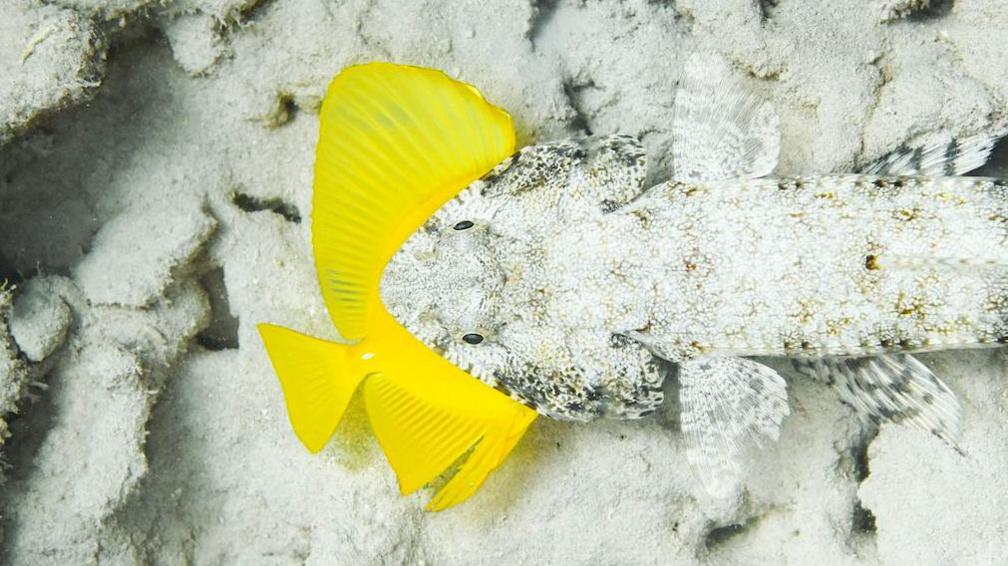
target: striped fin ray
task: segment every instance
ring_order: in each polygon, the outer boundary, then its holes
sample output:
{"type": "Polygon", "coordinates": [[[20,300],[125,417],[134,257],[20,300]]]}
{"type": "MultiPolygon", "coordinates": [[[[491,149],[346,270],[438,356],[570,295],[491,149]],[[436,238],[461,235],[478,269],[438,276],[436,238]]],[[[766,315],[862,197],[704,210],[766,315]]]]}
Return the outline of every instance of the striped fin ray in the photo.
{"type": "Polygon", "coordinates": [[[963,138],[945,137],[924,142],[906,144],[858,169],[863,174],[885,176],[950,176],[963,175],[985,165],[998,138],[986,133],[981,133],[963,138]]]}

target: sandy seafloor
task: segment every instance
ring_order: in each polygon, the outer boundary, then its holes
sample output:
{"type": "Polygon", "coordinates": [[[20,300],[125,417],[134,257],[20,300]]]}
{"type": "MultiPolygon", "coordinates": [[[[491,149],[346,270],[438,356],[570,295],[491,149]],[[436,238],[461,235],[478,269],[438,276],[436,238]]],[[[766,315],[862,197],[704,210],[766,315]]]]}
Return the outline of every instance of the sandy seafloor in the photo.
{"type": "MultiPolygon", "coordinates": [[[[2,0],[0,7],[0,280],[0,411],[4,432],[0,563],[11,564],[867,564],[995,564],[1008,551],[1008,361],[999,349],[923,356],[962,398],[965,410],[964,458],[925,433],[894,426],[863,426],[830,390],[770,361],[788,378],[792,409],[779,443],[753,458],[743,489],[726,500],[711,500],[685,466],[675,404],[643,421],[566,424],[540,419],[479,494],[460,507],[435,515],[420,511],[430,492],[403,498],[357,407],[325,451],[312,457],[296,440],[287,422],[281,392],[253,325],[268,320],[325,337],[336,337],[317,292],[309,241],[311,175],[319,100],[331,75],[348,64],[378,59],[438,67],[473,84],[514,115],[522,144],[582,134],[639,134],[649,152],[652,181],[667,179],[671,103],[679,70],[691,51],[705,48],[722,54],[779,108],[784,133],[779,174],[845,172],[906,142],[943,132],[1008,131],[1008,4],[999,0],[729,0],[627,1],[515,0],[460,2],[372,0],[2,0]]],[[[1002,143],[984,174],[1008,176],[1008,143],[1002,143]]]]}

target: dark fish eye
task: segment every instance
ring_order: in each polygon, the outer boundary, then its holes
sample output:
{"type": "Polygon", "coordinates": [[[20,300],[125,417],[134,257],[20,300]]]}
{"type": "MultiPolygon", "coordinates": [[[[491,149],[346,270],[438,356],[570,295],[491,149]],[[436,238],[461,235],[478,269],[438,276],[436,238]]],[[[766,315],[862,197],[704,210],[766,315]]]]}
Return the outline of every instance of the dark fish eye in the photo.
{"type": "Polygon", "coordinates": [[[472,227],[474,225],[473,222],[466,220],[459,222],[453,226],[453,229],[458,231],[465,230],[472,227]]]}
{"type": "Polygon", "coordinates": [[[462,338],[466,343],[475,345],[480,343],[485,339],[482,335],[474,333],[466,333],[462,338]]]}

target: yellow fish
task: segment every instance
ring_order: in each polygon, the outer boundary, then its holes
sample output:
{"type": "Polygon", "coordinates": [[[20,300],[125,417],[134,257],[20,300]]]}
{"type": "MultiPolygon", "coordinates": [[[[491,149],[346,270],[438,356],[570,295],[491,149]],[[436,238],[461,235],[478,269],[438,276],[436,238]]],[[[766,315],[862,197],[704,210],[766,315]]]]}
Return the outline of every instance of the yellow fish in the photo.
{"type": "Polygon", "coordinates": [[[515,133],[510,115],[487,102],[474,87],[451,79],[440,71],[385,63],[371,63],[346,68],[332,80],[322,105],[315,168],[312,221],[314,257],[323,298],[338,332],[349,344],[324,341],[274,325],[260,324],[258,328],[280,381],[294,432],[312,453],[319,452],[333,434],[352,396],[360,388],[371,427],[397,476],[402,494],[411,494],[458,463],[457,471],[428,503],[428,510],[441,510],[467,499],[506,457],[535,418],[536,412],[467,374],[425,346],[389,314],[378,295],[383,268],[407,238],[443,204],[515,151],[515,133]]]}

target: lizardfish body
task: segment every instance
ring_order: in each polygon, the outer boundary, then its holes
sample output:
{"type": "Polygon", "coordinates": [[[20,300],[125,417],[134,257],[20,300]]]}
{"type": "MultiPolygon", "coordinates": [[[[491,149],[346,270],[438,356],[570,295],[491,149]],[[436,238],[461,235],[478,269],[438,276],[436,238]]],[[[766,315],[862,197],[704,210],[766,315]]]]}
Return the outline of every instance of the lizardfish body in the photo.
{"type": "Polygon", "coordinates": [[[662,402],[669,371],[676,371],[681,425],[688,461],[711,494],[739,493],[741,452],[776,437],[789,410],[785,379],[753,356],[788,356],[798,371],[835,386],[838,396],[864,417],[918,425],[955,446],[962,412],[955,394],[915,357],[913,352],[998,345],[1008,339],[1008,183],[992,179],[961,177],[987,160],[994,138],[983,133],[962,137],[943,135],[904,147],[850,174],[775,177],[780,135],[774,107],[752,94],[721,58],[699,55],[688,60],[670,118],[672,170],[655,175],[670,180],[648,187],[645,150],[633,135],[532,145],[516,152],[510,116],[485,101],[474,88],[427,69],[376,63],[347,68],[334,79],[321,108],[312,217],[314,255],[323,299],[345,345],[316,339],[268,324],[259,328],[280,379],[294,431],[312,452],[323,448],[358,389],[375,434],[407,494],[454,470],[428,506],[438,510],[467,499],[510,452],[537,414],[559,419],[636,418],[650,413],[662,402]]]}
{"type": "Polygon", "coordinates": [[[1008,336],[1008,247],[997,245],[1008,237],[1008,183],[989,179],[957,177],[888,177],[856,175],[667,182],[644,189],[643,149],[630,137],[611,137],[592,142],[560,142],[528,147],[445,205],[393,258],[383,276],[383,300],[397,318],[428,346],[490,385],[501,388],[548,417],[585,420],[600,416],[634,418],[652,411],[661,401],[663,372],[652,356],[674,363],[719,356],[851,356],[994,345],[1008,336]]]}

